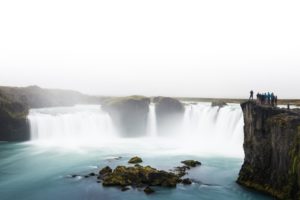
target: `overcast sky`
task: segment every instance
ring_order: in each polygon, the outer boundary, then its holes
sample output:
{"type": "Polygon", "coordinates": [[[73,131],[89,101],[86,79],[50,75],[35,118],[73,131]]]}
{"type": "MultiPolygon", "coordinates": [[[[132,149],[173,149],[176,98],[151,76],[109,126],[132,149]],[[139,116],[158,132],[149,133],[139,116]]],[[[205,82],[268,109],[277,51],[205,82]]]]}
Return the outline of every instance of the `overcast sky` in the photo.
{"type": "Polygon", "coordinates": [[[48,88],[74,89],[88,94],[111,95],[129,95],[134,94],[153,95],[206,97],[247,97],[250,89],[257,91],[275,91],[281,98],[300,98],[300,1],[254,0],[249,1],[237,0],[195,0],[153,0],[149,1],[137,0],[50,0],[8,0],[0,2],[0,85],[20,86],[35,85],[48,88]]]}

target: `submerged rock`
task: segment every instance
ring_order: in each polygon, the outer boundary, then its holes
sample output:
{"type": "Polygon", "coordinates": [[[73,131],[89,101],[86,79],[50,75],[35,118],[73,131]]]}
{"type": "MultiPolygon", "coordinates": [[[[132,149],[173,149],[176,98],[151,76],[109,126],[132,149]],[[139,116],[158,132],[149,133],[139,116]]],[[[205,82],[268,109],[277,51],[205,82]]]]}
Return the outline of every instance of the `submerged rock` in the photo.
{"type": "Polygon", "coordinates": [[[186,175],[188,173],[186,171],[190,169],[190,167],[188,166],[180,166],[176,167],[173,171],[180,177],[182,177],[186,175]]]}
{"type": "Polygon", "coordinates": [[[92,173],[89,174],[89,176],[96,176],[96,174],[92,172],[92,173]]]}
{"type": "Polygon", "coordinates": [[[189,178],[185,178],[187,179],[183,179],[182,182],[181,180],[182,184],[187,185],[191,185],[192,183],[192,182],[189,178]]]}
{"type": "Polygon", "coordinates": [[[128,187],[122,187],[121,190],[123,192],[130,190],[130,188],[128,187]]]}
{"type": "Polygon", "coordinates": [[[187,160],[180,162],[189,167],[194,167],[202,165],[201,164],[201,162],[193,160],[187,160]]]}
{"type": "Polygon", "coordinates": [[[144,190],[145,193],[147,194],[151,194],[155,192],[151,187],[147,186],[144,190]]]}
{"type": "MultiPolygon", "coordinates": [[[[143,162],[141,158],[136,156],[134,157],[133,157],[127,162],[131,164],[135,164],[142,163],[143,162]]],[[[138,164],[137,167],[139,167],[138,164]]]]}

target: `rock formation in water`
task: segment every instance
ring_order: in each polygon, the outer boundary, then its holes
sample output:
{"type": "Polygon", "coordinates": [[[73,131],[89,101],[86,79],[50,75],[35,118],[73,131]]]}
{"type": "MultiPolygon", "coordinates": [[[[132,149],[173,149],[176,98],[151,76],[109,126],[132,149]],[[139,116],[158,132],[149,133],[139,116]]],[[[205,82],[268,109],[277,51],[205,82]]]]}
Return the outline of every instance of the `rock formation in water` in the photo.
{"type": "Polygon", "coordinates": [[[173,98],[167,97],[155,97],[154,100],[155,104],[155,108],[157,121],[157,125],[158,131],[160,135],[170,133],[170,134],[174,134],[178,129],[181,125],[185,109],[183,104],[178,100],[173,98]]]}
{"type": "Polygon", "coordinates": [[[244,143],[245,159],[238,178],[237,182],[242,185],[271,195],[280,199],[300,199],[300,111],[275,108],[268,106],[262,106],[258,105],[254,102],[246,102],[241,105],[244,115],[244,120],[245,124],[244,129],[244,143]]]}
{"type": "MultiPolygon", "coordinates": [[[[180,183],[185,184],[183,185],[188,185],[192,184],[192,180],[188,178],[181,179],[185,174],[186,176],[186,171],[190,169],[189,167],[183,169],[185,173],[178,173],[177,169],[184,167],[185,166],[176,167],[174,172],[170,172],[162,170],[159,170],[150,166],[142,166],[138,164],[133,165],[135,166],[117,166],[113,171],[108,165],[100,170],[97,178],[99,183],[102,182],[103,186],[109,187],[114,186],[121,187],[121,191],[125,191],[129,189],[128,186],[139,188],[145,188],[144,191],[147,194],[153,193],[155,191],[149,186],[172,187],[176,187],[180,183]]],[[[191,162],[194,168],[200,165],[200,161],[187,160],[190,165],[191,162]]],[[[87,175],[87,177],[95,176],[93,172],[92,175],[87,175]]],[[[70,177],[76,178],[78,175],[73,175],[70,177]]]]}
{"type": "Polygon", "coordinates": [[[130,96],[128,97],[117,97],[108,99],[104,102],[103,109],[107,111],[110,115],[114,123],[119,130],[119,133],[127,137],[131,137],[144,136],[147,132],[147,119],[149,110],[150,98],[145,97],[141,96],[130,96]]]}
{"type": "Polygon", "coordinates": [[[29,109],[27,105],[17,102],[14,101],[7,97],[1,93],[0,94],[0,141],[21,141],[28,140],[29,138],[29,126],[26,118],[29,111],[29,109]]]}

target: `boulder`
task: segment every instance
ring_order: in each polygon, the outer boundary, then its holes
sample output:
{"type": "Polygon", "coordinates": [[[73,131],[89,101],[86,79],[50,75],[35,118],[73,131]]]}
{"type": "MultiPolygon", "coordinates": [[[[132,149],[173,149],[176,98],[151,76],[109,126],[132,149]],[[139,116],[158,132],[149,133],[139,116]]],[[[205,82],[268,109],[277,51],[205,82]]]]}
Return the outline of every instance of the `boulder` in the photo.
{"type": "Polygon", "coordinates": [[[188,178],[182,180],[182,184],[187,185],[191,185],[192,183],[192,181],[188,178]]]}
{"type": "Polygon", "coordinates": [[[112,169],[108,166],[105,167],[99,171],[99,175],[101,176],[105,176],[111,173],[112,173],[112,169]]]}
{"type": "Polygon", "coordinates": [[[201,162],[193,160],[187,160],[180,162],[189,167],[194,167],[202,165],[201,164],[201,162]]]}
{"type": "MultiPolygon", "coordinates": [[[[133,157],[127,162],[131,164],[135,164],[142,163],[143,162],[141,158],[136,156],[134,157],[133,157]]],[[[138,166],[139,168],[139,165],[135,165],[138,166]]]]}
{"type": "Polygon", "coordinates": [[[155,192],[151,187],[147,186],[144,190],[145,193],[147,194],[151,194],[155,192]]]}
{"type": "Polygon", "coordinates": [[[117,128],[120,135],[126,137],[136,137],[143,136],[147,134],[147,121],[149,109],[150,99],[146,97],[140,96],[131,96],[127,97],[120,97],[110,98],[106,100],[103,104],[103,109],[108,112],[111,117],[113,122],[117,128]]]}

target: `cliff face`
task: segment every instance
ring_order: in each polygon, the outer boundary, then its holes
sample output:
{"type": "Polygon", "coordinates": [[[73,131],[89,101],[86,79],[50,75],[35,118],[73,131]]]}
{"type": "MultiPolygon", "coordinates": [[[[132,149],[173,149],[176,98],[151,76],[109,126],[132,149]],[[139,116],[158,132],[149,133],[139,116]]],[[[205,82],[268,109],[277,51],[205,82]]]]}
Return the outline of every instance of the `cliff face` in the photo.
{"type": "Polygon", "coordinates": [[[4,97],[1,93],[0,96],[0,141],[21,141],[28,140],[29,138],[29,128],[26,117],[28,114],[29,108],[25,105],[21,103],[13,101],[5,96],[4,97]]]}
{"type": "Polygon", "coordinates": [[[178,100],[173,98],[167,97],[156,97],[154,98],[157,123],[157,127],[159,135],[171,134],[171,135],[179,129],[183,119],[184,111],[185,109],[183,104],[178,100]]]}
{"type": "Polygon", "coordinates": [[[118,128],[120,133],[124,136],[129,137],[133,137],[142,136],[146,134],[147,124],[147,119],[149,110],[150,98],[139,96],[131,96],[127,97],[117,97],[108,99],[104,102],[103,109],[107,111],[110,115],[114,124],[118,128]]]}
{"type": "Polygon", "coordinates": [[[241,105],[244,115],[244,120],[245,124],[244,129],[244,143],[245,159],[238,178],[237,182],[242,185],[263,192],[265,192],[280,199],[300,199],[300,111],[296,110],[289,110],[257,105],[253,102],[246,102],[241,105]]]}

